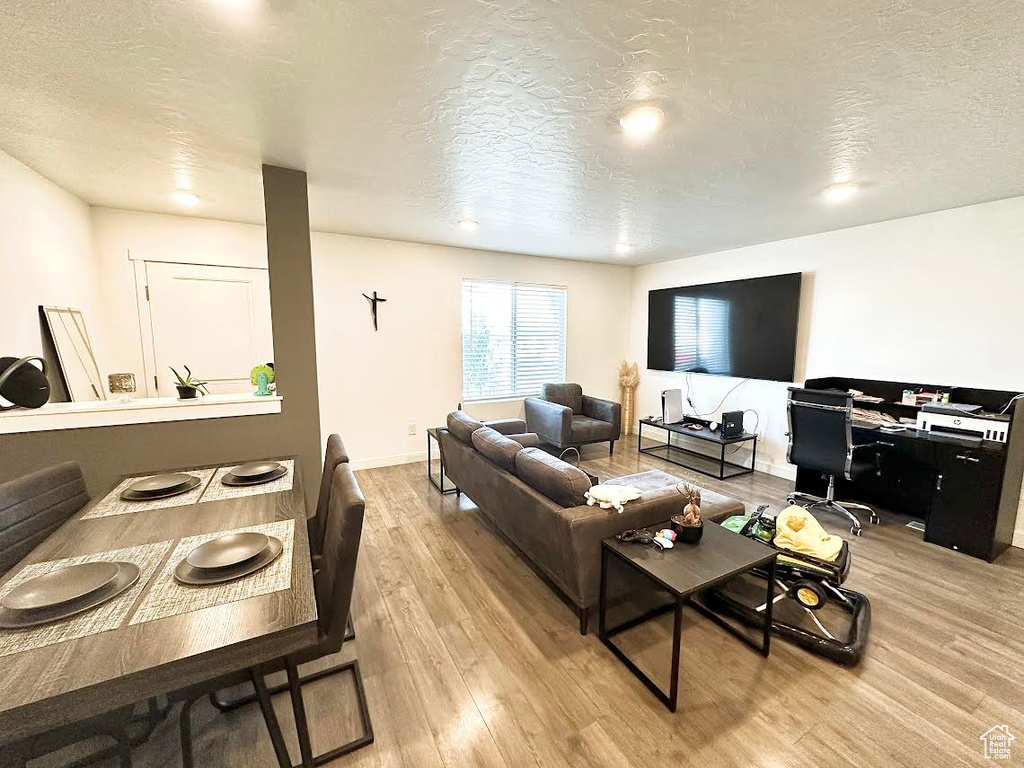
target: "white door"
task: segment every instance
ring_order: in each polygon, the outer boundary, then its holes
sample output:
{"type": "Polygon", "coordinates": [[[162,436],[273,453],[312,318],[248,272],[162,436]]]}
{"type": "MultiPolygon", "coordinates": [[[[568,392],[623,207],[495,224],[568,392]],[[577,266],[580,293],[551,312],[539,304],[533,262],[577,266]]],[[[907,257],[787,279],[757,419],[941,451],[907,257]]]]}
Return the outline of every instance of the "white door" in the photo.
{"type": "Polygon", "coordinates": [[[184,366],[188,365],[194,376],[208,383],[207,388],[212,394],[254,391],[248,376],[253,366],[273,360],[273,351],[268,274],[266,269],[222,267],[146,262],[146,271],[158,396],[176,396],[175,381],[170,366],[186,377],[184,366]]]}

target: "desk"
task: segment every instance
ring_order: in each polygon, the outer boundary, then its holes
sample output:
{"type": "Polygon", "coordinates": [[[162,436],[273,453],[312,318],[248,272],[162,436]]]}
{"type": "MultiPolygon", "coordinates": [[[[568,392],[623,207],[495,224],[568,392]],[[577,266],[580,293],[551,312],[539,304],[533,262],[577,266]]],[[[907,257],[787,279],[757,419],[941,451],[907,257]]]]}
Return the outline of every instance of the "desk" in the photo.
{"type": "MultiPolygon", "coordinates": [[[[836,496],[875,505],[926,520],[925,541],[991,561],[1011,544],[1024,469],[1024,407],[1014,409],[1007,443],[933,434],[913,428],[895,432],[855,425],[851,429],[854,444],[874,445],[876,470],[852,482],[836,477],[836,496]]],[[[888,399],[881,404],[854,403],[858,407],[880,410],[896,417],[916,415],[917,408],[893,401],[904,389],[951,390],[953,402],[982,405],[988,411],[999,411],[1015,393],[1006,391],[957,389],[941,385],[925,385],[830,377],[806,381],[807,388],[855,390],[888,399]]],[[[817,472],[798,467],[796,490],[823,496],[828,482],[817,472]]],[[[857,457],[868,459],[866,450],[857,457]]]]}
{"type": "Polygon", "coordinates": [[[732,437],[723,437],[718,430],[713,431],[707,428],[697,431],[687,429],[685,423],[674,423],[666,424],[659,420],[651,419],[640,419],[638,428],[637,443],[639,453],[655,455],[669,462],[721,480],[728,479],[753,472],[756,460],[757,442],[757,434],[745,433],[732,437]],[[719,446],[720,454],[716,457],[673,444],[672,435],[693,438],[697,440],[719,446]],[[752,440],[753,448],[749,467],[726,460],[726,446],[740,444],[752,440]],[[643,425],[667,431],[667,443],[644,448],[642,444],[643,425]],[[718,464],[718,472],[709,472],[691,463],[684,463],[685,457],[696,457],[718,464]],[[739,470],[726,473],[726,466],[739,470]]]}

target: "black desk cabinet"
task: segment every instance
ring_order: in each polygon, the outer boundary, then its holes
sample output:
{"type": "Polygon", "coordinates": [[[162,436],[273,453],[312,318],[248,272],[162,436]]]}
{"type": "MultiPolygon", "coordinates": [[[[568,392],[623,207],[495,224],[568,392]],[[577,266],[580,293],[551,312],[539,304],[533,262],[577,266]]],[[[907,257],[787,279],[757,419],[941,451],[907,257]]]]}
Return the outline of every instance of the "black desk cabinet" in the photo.
{"type": "Polygon", "coordinates": [[[935,489],[931,510],[926,523],[925,541],[956,550],[987,560],[992,559],[1003,550],[994,551],[1000,494],[1001,479],[1005,463],[1005,453],[993,451],[975,450],[943,445],[937,447],[935,489]]]}
{"type": "MultiPolygon", "coordinates": [[[[893,433],[853,426],[853,443],[873,445],[876,470],[853,483],[838,478],[836,482],[836,497],[860,501],[926,520],[925,541],[988,560],[996,559],[1011,543],[1019,500],[1024,466],[1024,406],[1013,409],[1008,442],[1003,443],[938,436],[912,429],[893,433]]],[[[889,401],[905,388],[952,389],[955,401],[983,405],[988,411],[998,411],[1016,393],[831,377],[806,381],[806,386],[813,388],[855,389],[888,399],[886,403],[875,405],[856,403],[857,407],[876,408],[900,417],[916,413],[916,409],[889,401]]],[[[828,482],[820,473],[798,468],[796,490],[823,496],[828,482]]],[[[863,449],[859,457],[868,458],[871,452],[863,449]]]]}

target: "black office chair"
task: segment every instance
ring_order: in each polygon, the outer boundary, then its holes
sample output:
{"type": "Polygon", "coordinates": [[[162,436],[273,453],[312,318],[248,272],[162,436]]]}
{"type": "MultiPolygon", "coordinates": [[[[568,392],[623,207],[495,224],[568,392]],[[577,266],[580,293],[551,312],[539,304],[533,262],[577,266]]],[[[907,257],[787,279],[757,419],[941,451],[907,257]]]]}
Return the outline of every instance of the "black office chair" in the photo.
{"type": "Polygon", "coordinates": [[[837,475],[851,481],[876,469],[873,461],[856,460],[855,455],[858,449],[875,447],[871,445],[854,445],[852,438],[852,420],[853,398],[848,393],[790,387],[787,408],[789,426],[787,460],[797,466],[821,472],[828,476],[828,486],[825,498],[794,491],[787,496],[788,503],[801,505],[808,510],[819,507],[846,517],[852,523],[851,534],[861,536],[861,522],[851,510],[869,512],[871,524],[878,524],[879,518],[870,507],[857,503],[835,501],[835,479],[837,475]]]}

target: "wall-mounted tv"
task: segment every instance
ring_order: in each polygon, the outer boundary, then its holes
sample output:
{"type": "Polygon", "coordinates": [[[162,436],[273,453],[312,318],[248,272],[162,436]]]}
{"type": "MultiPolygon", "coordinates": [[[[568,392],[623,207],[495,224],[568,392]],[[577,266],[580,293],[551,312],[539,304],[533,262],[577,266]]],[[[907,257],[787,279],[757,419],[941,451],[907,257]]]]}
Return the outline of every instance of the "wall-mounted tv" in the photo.
{"type": "Polygon", "coordinates": [[[794,273],[767,277],[649,291],[648,368],[653,370],[715,374],[735,377],[793,382],[794,375],[801,282],[801,273],[794,273]]]}

